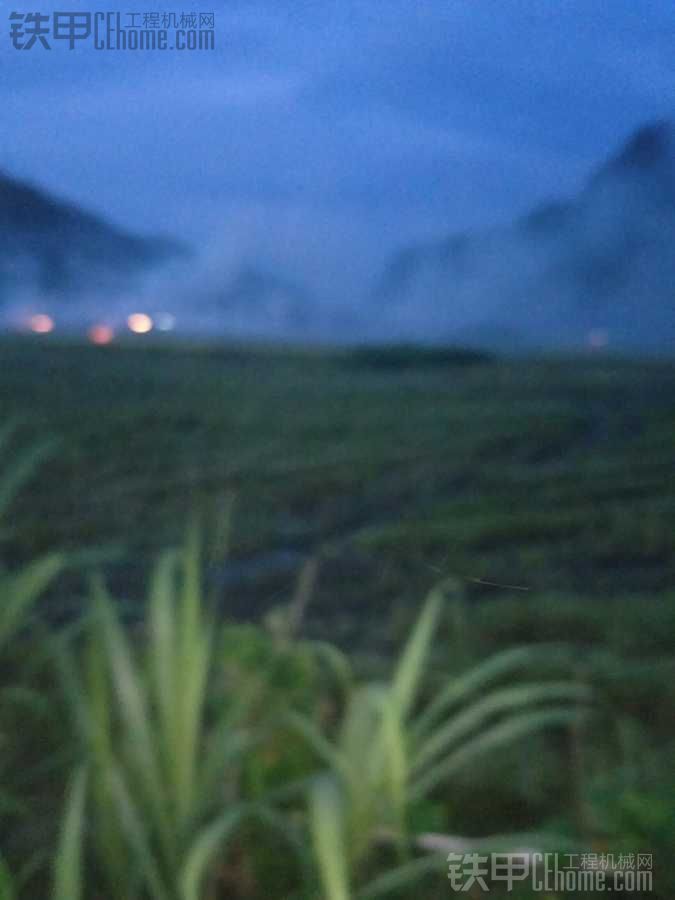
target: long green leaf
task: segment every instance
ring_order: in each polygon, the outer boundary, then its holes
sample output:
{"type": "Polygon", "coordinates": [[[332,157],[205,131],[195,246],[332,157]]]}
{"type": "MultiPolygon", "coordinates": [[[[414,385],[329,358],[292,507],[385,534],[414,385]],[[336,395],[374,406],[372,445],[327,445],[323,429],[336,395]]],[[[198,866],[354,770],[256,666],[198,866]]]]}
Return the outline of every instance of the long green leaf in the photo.
{"type": "Polygon", "coordinates": [[[126,732],[128,751],[135,764],[138,777],[138,787],[142,788],[153,812],[153,816],[168,853],[172,853],[171,839],[165,789],[162,780],[155,743],[155,736],[151,721],[143,683],[138,670],[134,663],[130,647],[109,601],[99,595],[98,609],[103,638],[117,699],[117,703],[126,732]]]}
{"type": "Polygon", "coordinates": [[[180,900],[202,900],[202,886],[215,855],[223,846],[229,836],[235,829],[239,823],[242,815],[240,811],[234,810],[224,814],[199,834],[188,852],[184,866],[180,876],[180,900]]]}
{"type": "Polygon", "coordinates": [[[13,464],[4,472],[0,482],[0,520],[5,516],[10,506],[23,486],[33,475],[42,462],[52,454],[57,442],[53,440],[47,440],[36,444],[21,453],[13,464]]]}
{"type": "Polygon", "coordinates": [[[208,679],[212,658],[214,639],[214,629],[204,614],[200,567],[200,540],[198,527],[196,523],[189,531],[183,562],[183,587],[180,599],[177,640],[178,644],[177,662],[181,673],[180,685],[175,697],[179,718],[176,755],[176,795],[179,820],[186,821],[193,803],[194,793],[198,778],[198,767],[199,743],[207,697],[208,679]]]}
{"type": "Polygon", "coordinates": [[[64,558],[59,554],[51,554],[26,566],[18,573],[4,576],[0,582],[3,595],[0,610],[0,648],[7,644],[23,626],[30,611],[42,593],[64,566],[64,558]]]}
{"type": "Polygon", "coordinates": [[[495,681],[526,667],[537,663],[551,665],[570,658],[564,654],[569,649],[560,644],[540,645],[509,648],[491,657],[472,669],[450,681],[444,690],[439,692],[412,726],[412,736],[416,741],[426,734],[453,707],[466,700],[473,694],[495,681]]]}
{"type": "Polygon", "coordinates": [[[440,615],[444,598],[444,589],[441,587],[431,591],[397,666],[392,683],[392,694],[399,708],[401,720],[407,716],[416,697],[422,673],[427,662],[431,643],[440,615]]]}
{"type": "Polygon", "coordinates": [[[82,767],[76,773],[69,788],[64,819],[54,865],[53,900],[80,900],[83,896],[83,850],[85,831],[85,811],[87,776],[86,770],[82,767]]]}
{"type": "Polygon", "coordinates": [[[171,802],[174,809],[178,806],[178,800],[174,793],[176,786],[176,778],[166,778],[167,773],[177,773],[176,755],[179,751],[180,709],[177,699],[178,686],[184,674],[179,667],[179,660],[177,656],[177,629],[175,604],[176,598],[176,569],[177,559],[175,553],[169,551],[161,556],[156,566],[150,588],[149,619],[149,638],[148,645],[150,682],[156,704],[158,729],[157,752],[161,755],[165,777],[165,790],[171,795],[171,802]]]}
{"type": "Polygon", "coordinates": [[[424,798],[441,783],[483,754],[514,742],[530,734],[538,732],[547,728],[570,724],[580,721],[580,711],[567,709],[541,711],[513,715],[498,724],[487,729],[466,743],[436,765],[429,768],[411,785],[409,798],[411,802],[418,802],[424,798]]]}
{"type": "Polygon", "coordinates": [[[350,900],[349,882],[345,835],[345,818],[342,794],[338,784],[332,776],[321,776],[313,785],[310,794],[310,824],[314,849],[321,879],[323,900],[350,900]]]}
{"type": "Polygon", "coordinates": [[[380,698],[381,718],[381,725],[379,739],[381,743],[383,759],[383,768],[394,820],[392,824],[402,833],[405,826],[405,816],[408,774],[408,752],[405,728],[400,716],[399,704],[389,691],[385,691],[380,698]]]}
{"type": "Polygon", "coordinates": [[[553,703],[566,701],[580,703],[590,700],[590,691],[583,685],[572,682],[553,682],[542,684],[525,684],[494,691],[481,700],[474,702],[469,708],[454,716],[426,739],[417,750],[413,765],[413,772],[418,773],[441,754],[446,753],[456,744],[477,730],[492,717],[524,707],[549,702],[553,703]]]}
{"type": "Polygon", "coordinates": [[[172,892],[164,880],[160,863],[153,851],[147,821],[135,803],[121,771],[113,766],[107,774],[110,781],[111,796],[113,799],[130,848],[137,860],[144,880],[154,900],[173,900],[172,892]]]}

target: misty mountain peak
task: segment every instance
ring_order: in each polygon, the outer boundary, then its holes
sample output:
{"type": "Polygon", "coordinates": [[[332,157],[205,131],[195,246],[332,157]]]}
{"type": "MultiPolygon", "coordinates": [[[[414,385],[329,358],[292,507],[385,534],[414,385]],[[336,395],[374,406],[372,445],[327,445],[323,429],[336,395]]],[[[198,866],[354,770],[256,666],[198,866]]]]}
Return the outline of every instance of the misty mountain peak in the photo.
{"type": "Polygon", "coordinates": [[[638,347],[660,351],[675,346],[675,316],[672,287],[675,275],[675,122],[659,121],[642,126],[595,172],[577,198],[543,204],[508,226],[473,234],[466,260],[446,254],[447,239],[404,249],[390,263],[383,277],[379,299],[390,299],[407,331],[415,327],[422,336],[486,335],[485,327],[510,326],[532,344],[582,346],[596,331],[605,334],[613,347],[638,347]]]}
{"type": "Polygon", "coordinates": [[[189,255],[188,248],[176,241],[158,236],[142,236],[129,232],[70,202],[62,200],[40,188],[0,172],[0,306],[19,286],[23,289],[31,288],[43,295],[76,294],[94,287],[123,287],[149,269],[189,255]]]}
{"type": "Polygon", "coordinates": [[[628,141],[615,161],[615,165],[630,168],[650,169],[672,160],[675,153],[675,123],[668,121],[659,121],[640,128],[628,141]]]}
{"type": "Polygon", "coordinates": [[[612,157],[600,168],[590,184],[598,184],[608,180],[642,178],[655,178],[661,181],[667,181],[675,190],[675,123],[667,119],[647,124],[633,133],[616,155],[612,157]]]}

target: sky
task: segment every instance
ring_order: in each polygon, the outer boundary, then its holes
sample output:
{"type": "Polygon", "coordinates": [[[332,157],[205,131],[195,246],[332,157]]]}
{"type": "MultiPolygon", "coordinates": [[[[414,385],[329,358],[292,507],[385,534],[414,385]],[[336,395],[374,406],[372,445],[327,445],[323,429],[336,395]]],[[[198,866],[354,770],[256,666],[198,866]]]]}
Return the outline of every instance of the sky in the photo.
{"type": "MultiPolygon", "coordinates": [[[[675,115],[675,10],[668,0],[272,0],[225,0],[215,11],[216,46],[214,51],[97,52],[90,43],[19,51],[10,46],[7,6],[0,21],[0,166],[140,232],[162,232],[187,239],[202,253],[214,247],[235,257],[254,256],[319,279],[350,271],[357,282],[375,272],[391,251],[410,242],[507,221],[547,198],[577,193],[590,171],[644,121],[675,115]]],[[[211,12],[214,6],[150,2],[133,11],[211,12]]],[[[50,12],[65,5],[14,0],[11,10],[50,12]]],[[[77,11],[130,11],[128,6],[77,1],[77,11]]]]}

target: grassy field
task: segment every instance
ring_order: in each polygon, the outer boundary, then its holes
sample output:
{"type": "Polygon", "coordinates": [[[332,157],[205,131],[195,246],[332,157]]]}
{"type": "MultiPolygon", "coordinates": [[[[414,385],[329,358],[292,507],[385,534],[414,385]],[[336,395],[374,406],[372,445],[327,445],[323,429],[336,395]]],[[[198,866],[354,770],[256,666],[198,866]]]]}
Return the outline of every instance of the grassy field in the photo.
{"type": "MultiPolygon", "coordinates": [[[[42,607],[54,623],[69,624],[86,605],[88,568],[102,569],[126,618],[142,620],[148,573],[160,549],[181,543],[189,516],[200,510],[209,541],[207,579],[223,614],[234,621],[230,642],[245,634],[252,667],[266,646],[241,623],[265,621],[271,634],[309,561],[318,561],[309,602],[302,601],[302,633],[348,650],[360,677],[380,677],[408,635],[430,588],[452,578],[452,602],[439,623],[430,676],[432,685],[514,645],[547,641],[568,643],[575,677],[592,683],[598,707],[587,739],[533,740],[505,750],[489,768],[456,779],[450,793],[437,793],[413,812],[424,828],[478,835],[553,826],[584,837],[595,848],[621,847],[655,853],[672,842],[675,648],[675,363],[613,360],[605,357],[502,359],[404,348],[395,352],[130,344],[102,348],[45,341],[6,339],[0,342],[2,418],[20,421],[12,449],[52,435],[57,444],[24,490],[4,528],[3,557],[13,568],[49,551],[63,550],[72,560],[42,607]]],[[[275,777],[282,784],[298,761],[286,757],[275,777]]],[[[244,889],[244,877],[229,897],[273,896],[244,889]]],[[[672,890],[662,872],[660,898],[672,890]]]]}
{"type": "Polygon", "coordinates": [[[50,433],[62,441],[60,449],[31,484],[13,523],[15,552],[29,556],[48,548],[118,544],[130,565],[178,538],[186,515],[196,502],[223,508],[234,498],[230,566],[220,573],[246,609],[257,611],[286,590],[301,559],[318,553],[324,563],[313,606],[316,615],[331,617],[344,611],[365,618],[389,610],[392,599],[413,603],[440,575],[456,575],[464,581],[468,597],[525,602],[554,595],[605,603],[632,596],[664,604],[675,584],[675,480],[673,476],[675,433],[675,365],[590,359],[494,361],[456,366],[451,359],[419,356],[417,365],[380,366],[377,355],[270,350],[133,347],[92,348],[20,341],[1,345],[3,416],[25,418],[25,432],[50,433]]]}

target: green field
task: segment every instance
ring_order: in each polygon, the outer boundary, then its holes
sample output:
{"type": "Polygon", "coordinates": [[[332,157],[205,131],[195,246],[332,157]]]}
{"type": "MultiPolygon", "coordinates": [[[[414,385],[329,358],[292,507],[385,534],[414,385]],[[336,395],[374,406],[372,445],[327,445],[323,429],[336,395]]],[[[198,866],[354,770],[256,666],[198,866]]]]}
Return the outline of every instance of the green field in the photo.
{"type": "MultiPolygon", "coordinates": [[[[420,815],[426,827],[476,835],[554,826],[568,834],[581,832],[594,847],[628,847],[655,853],[672,842],[675,673],[675,363],[582,356],[577,358],[505,359],[408,349],[391,352],[226,346],[174,346],[140,342],[102,348],[50,341],[7,339],[0,343],[2,419],[21,423],[11,438],[14,451],[50,435],[56,446],[23,491],[4,527],[3,557],[13,568],[49,551],[62,550],[72,557],[68,570],[47,595],[42,608],[52,623],[68,626],[86,606],[89,571],[101,570],[129,621],[141,618],[148,574],[159,550],[182,542],[187,521],[198,514],[208,538],[207,580],[225,620],[273,623],[310,559],[318,562],[316,580],[302,617],[302,634],[346,649],[362,677],[379,677],[407,636],[428,591],[443,579],[453,579],[452,600],[433,651],[432,683],[516,644],[550,641],[569,644],[577,677],[591,680],[599,704],[580,763],[577,744],[533,741],[504,752],[493,766],[463,777],[420,815]]],[[[240,890],[227,896],[273,896],[240,890]]]]}
{"type": "Polygon", "coordinates": [[[675,365],[591,359],[492,361],[467,366],[419,354],[418,365],[383,367],[364,354],[215,348],[187,350],[154,346],[98,349],[16,341],[1,346],[3,416],[25,418],[25,432],[51,433],[62,446],[30,486],[12,524],[17,553],[32,555],[48,548],[119,544],[128,563],[141,561],[180,536],[185,517],[195,504],[224,509],[234,499],[230,552],[233,564],[222,571],[247,609],[262,607],[285,591],[303,557],[318,554],[324,563],[313,606],[316,616],[378,617],[397,602],[414,604],[441,574],[461,577],[469,598],[530,603],[553,596],[607,604],[629,596],[664,604],[675,586],[675,365]]]}

